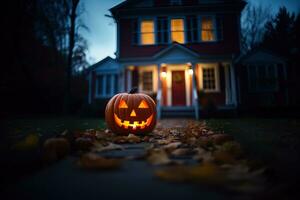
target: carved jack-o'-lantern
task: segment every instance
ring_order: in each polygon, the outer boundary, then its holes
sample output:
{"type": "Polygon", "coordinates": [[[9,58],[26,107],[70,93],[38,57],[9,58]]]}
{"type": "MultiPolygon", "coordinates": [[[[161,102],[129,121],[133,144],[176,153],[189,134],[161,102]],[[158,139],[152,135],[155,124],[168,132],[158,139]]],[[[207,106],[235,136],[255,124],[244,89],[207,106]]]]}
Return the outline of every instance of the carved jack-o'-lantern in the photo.
{"type": "Polygon", "coordinates": [[[136,134],[142,134],[151,132],[155,128],[156,122],[156,105],[152,98],[146,94],[136,93],[136,89],[132,89],[129,93],[122,93],[118,94],[111,98],[106,107],[105,116],[106,122],[108,126],[114,133],[121,134],[127,134],[131,133],[136,134]]]}

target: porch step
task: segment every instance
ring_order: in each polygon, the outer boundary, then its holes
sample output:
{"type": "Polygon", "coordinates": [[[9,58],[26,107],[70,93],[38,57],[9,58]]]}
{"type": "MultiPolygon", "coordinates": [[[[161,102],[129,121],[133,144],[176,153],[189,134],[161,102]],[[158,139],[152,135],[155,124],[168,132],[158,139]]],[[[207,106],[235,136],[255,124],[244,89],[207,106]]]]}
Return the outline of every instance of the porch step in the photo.
{"type": "Polygon", "coordinates": [[[194,107],[190,106],[191,107],[179,106],[175,106],[173,107],[161,107],[161,117],[164,118],[168,117],[172,118],[181,117],[187,117],[191,118],[195,117],[195,111],[194,107]]]}

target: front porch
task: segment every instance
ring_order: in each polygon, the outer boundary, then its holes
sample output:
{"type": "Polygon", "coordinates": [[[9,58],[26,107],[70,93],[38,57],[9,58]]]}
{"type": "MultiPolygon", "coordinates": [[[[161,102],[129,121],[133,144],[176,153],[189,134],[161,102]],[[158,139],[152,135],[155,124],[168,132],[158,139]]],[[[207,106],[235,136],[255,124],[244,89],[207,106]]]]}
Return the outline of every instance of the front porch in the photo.
{"type": "Polygon", "coordinates": [[[216,107],[217,110],[222,109],[236,109],[237,101],[234,67],[230,62],[226,61],[220,62],[214,61],[206,62],[200,61],[188,62],[168,63],[154,63],[132,64],[124,65],[123,90],[128,91],[133,87],[137,87],[140,92],[148,94],[156,100],[157,106],[157,113],[158,119],[166,117],[193,117],[199,120],[199,114],[211,104],[216,107]]]}

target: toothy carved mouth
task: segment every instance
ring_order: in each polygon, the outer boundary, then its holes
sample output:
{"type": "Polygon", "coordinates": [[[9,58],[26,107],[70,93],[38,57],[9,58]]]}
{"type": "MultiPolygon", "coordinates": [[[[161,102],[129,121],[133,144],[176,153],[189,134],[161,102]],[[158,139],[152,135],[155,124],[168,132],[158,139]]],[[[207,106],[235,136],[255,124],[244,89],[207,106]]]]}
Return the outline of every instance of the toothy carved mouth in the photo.
{"type": "Polygon", "coordinates": [[[146,121],[142,121],[140,124],[138,121],[134,121],[133,123],[130,123],[130,121],[126,121],[122,122],[122,120],[115,114],[114,113],[114,117],[116,124],[117,122],[117,125],[121,127],[124,126],[125,129],[129,129],[127,128],[132,127],[133,130],[136,130],[137,128],[144,129],[145,127],[150,125],[153,119],[153,113],[148,119],[147,117],[146,121]]]}

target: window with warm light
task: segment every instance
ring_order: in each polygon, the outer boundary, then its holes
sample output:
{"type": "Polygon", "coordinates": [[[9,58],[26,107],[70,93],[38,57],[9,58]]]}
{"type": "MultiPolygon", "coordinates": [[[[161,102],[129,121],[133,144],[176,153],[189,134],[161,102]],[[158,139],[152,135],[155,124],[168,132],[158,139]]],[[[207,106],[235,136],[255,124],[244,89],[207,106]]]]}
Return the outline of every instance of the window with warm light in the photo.
{"type": "Polygon", "coordinates": [[[185,39],[184,34],[184,20],[182,19],[172,19],[171,22],[171,36],[172,42],[184,43],[185,39]]]}
{"type": "Polygon", "coordinates": [[[201,22],[201,40],[204,41],[214,41],[216,40],[214,24],[214,20],[213,17],[202,17],[201,22]]]}
{"type": "Polygon", "coordinates": [[[144,45],[150,45],[155,44],[155,40],[154,25],[154,21],[152,20],[145,20],[141,21],[141,44],[144,45]]]}

